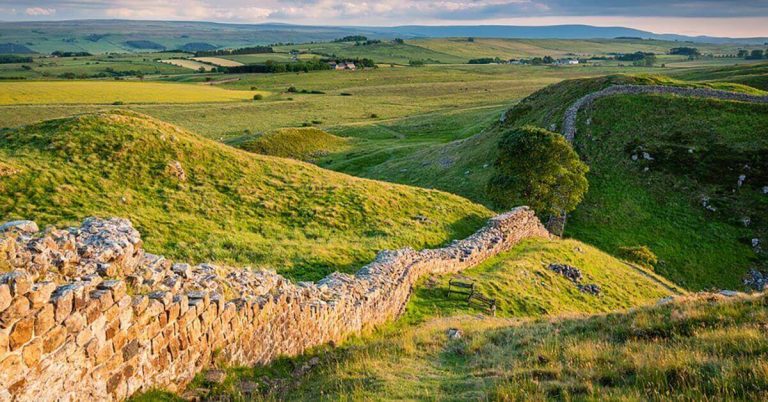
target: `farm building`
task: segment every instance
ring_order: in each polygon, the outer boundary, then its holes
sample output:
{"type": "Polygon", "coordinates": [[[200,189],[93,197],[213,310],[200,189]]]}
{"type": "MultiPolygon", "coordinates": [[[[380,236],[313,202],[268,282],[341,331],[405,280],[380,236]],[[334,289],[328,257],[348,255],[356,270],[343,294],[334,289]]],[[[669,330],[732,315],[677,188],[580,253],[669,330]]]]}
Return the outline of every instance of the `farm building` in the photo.
{"type": "Polygon", "coordinates": [[[355,70],[356,68],[355,64],[352,62],[341,62],[337,63],[335,62],[330,62],[329,64],[333,70],[355,70]]]}

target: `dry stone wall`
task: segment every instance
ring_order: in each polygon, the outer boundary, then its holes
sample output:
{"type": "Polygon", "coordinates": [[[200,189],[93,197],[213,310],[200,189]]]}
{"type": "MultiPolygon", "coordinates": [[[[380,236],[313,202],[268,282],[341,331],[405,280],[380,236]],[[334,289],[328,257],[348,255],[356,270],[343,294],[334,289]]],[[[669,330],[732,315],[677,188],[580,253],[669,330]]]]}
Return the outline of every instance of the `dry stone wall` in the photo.
{"type": "Polygon", "coordinates": [[[609,96],[617,95],[658,94],[668,94],[682,96],[696,97],[735,101],[762,103],[768,103],[768,96],[760,96],[707,88],[691,88],[668,86],[638,85],[615,85],[593,93],[586,95],[575,102],[566,110],[564,118],[563,129],[563,134],[569,142],[572,142],[576,133],[576,124],[578,111],[584,107],[589,105],[597,99],[609,96]]]}
{"type": "Polygon", "coordinates": [[[176,390],[188,383],[198,371],[210,365],[214,355],[230,364],[263,364],[281,355],[296,355],[315,345],[341,342],[346,336],[391,320],[403,311],[415,282],[424,275],[459,272],[511,247],[524,238],[550,236],[531,210],[521,207],[491,219],[486,226],[471,236],[440,249],[416,251],[412,249],[380,252],[374,261],[353,275],[334,273],[316,283],[292,283],[276,273],[203,264],[196,266],[175,263],[143,251],[140,235],[126,219],[87,219],[80,228],[39,232],[33,222],[14,222],[0,227],[0,267],[9,272],[0,276],[0,400],[39,401],[121,400],[135,392],[154,387],[176,390]]]}

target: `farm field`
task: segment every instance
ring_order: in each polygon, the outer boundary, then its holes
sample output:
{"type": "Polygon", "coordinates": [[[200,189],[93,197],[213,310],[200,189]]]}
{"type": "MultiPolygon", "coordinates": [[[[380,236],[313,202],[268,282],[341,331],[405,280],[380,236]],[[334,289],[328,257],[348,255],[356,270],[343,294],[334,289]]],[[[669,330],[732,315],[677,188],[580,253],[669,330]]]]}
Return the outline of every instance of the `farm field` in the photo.
{"type": "Polygon", "coordinates": [[[256,94],[265,92],[228,90],[213,86],[149,82],[91,81],[43,81],[27,82],[0,82],[0,105],[33,105],[96,104],[137,103],[186,103],[209,102],[232,102],[250,100],[256,94]]]}
{"type": "MultiPolygon", "coordinates": [[[[143,83],[157,85],[159,89],[172,88],[182,92],[157,94],[172,105],[131,105],[110,107],[132,109],[181,126],[200,134],[219,140],[242,135],[245,131],[260,132],[286,127],[299,127],[317,121],[316,126],[327,128],[349,124],[377,124],[382,121],[420,114],[480,107],[498,107],[507,106],[545,86],[566,79],[624,72],[637,73],[655,70],[631,67],[562,67],[495,65],[474,66],[429,66],[421,68],[383,68],[350,72],[323,71],[307,73],[261,74],[237,75],[241,80],[211,87],[187,83],[163,87],[164,83],[143,83]],[[252,98],[256,91],[270,94],[260,101],[246,102],[230,102],[252,98]],[[299,90],[320,91],[324,94],[287,93],[291,85],[299,90]]],[[[89,111],[104,109],[104,106],[71,106],[46,98],[43,82],[0,82],[0,85],[30,85],[39,89],[33,106],[14,105],[0,108],[0,124],[9,127],[89,111]]],[[[112,103],[117,101],[104,92],[79,91],[77,103],[112,103]]],[[[133,103],[156,103],[160,101],[138,91],[133,103]]],[[[104,81],[75,83],[87,87],[116,83],[104,81]]],[[[188,76],[202,83],[202,73],[188,76]]],[[[213,80],[222,75],[209,75],[213,80]]]]}
{"type": "Polygon", "coordinates": [[[163,63],[181,67],[186,69],[197,70],[203,69],[202,70],[207,72],[212,71],[214,67],[209,64],[194,60],[190,59],[168,59],[160,61],[163,63]]]}
{"type": "Polygon", "coordinates": [[[195,57],[190,60],[198,61],[203,63],[212,64],[217,66],[230,67],[240,66],[244,64],[243,63],[231,60],[225,58],[215,57],[195,57]]]}

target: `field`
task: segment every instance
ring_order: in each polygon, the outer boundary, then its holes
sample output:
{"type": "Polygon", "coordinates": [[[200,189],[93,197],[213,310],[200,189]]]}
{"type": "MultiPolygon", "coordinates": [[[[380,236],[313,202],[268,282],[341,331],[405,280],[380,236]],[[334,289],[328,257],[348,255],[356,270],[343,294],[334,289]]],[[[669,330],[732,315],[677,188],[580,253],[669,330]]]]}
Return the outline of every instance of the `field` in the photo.
{"type": "MultiPolygon", "coordinates": [[[[440,111],[449,112],[480,107],[505,107],[547,85],[566,79],[601,75],[619,72],[636,73],[654,70],[630,67],[576,67],[562,68],[534,66],[492,65],[488,66],[431,66],[420,68],[383,68],[350,72],[324,71],[303,73],[239,75],[239,81],[209,87],[191,84],[203,82],[205,77],[215,79],[225,76],[196,74],[181,76],[195,81],[167,88],[186,88],[188,98],[159,93],[175,104],[168,107],[149,105],[120,106],[153,116],[214,139],[225,139],[242,135],[246,132],[263,132],[285,127],[297,127],[319,121],[318,127],[335,130],[337,126],[350,125],[385,124],[388,120],[440,111]],[[271,93],[263,101],[214,103],[200,94],[218,94],[237,99],[249,99],[255,91],[271,93]],[[325,94],[286,93],[291,85],[299,90],[320,91],[325,94]],[[192,99],[206,104],[192,103],[192,99]]],[[[11,127],[36,121],[103,109],[99,106],[72,106],[45,99],[42,93],[35,103],[49,103],[44,107],[0,107],[0,126],[11,127]]],[[[104,92],[83,92],[76,96],[83,103],[111,103],[119,99],[104,99],[104,92]]],[[[102,83],[89,82],[81,85],[98,85],[102,83]]],[[[0,83],[18,85],[24,88],[23,83],[0,83]]],[[[167,81],[180,79],[171,75],[167,81]]]]}
{"type": "Polygon", "coordinates": [[[160,58],[157,54],[145,53],[138,53],[134,54],[116,54],[74,57],[52,57],[33,55],[33,63],[25,63],[0,64],[0,79],[21,79],[92,78],[133,77],[140,75],[178,74],[189,72],[183,68],[158,62],[161,58],[184,57],[185,53],[163,53],[160,58]]]}
{"type": "Polygon", "coordinates": [[[211,71],[214,67],[209,64],[194,60],[190,59],[167,59],[165,60],[161,60],[162,63],[168,64],[188,69],[195,70],[211,71]]]}
{"type": "Polygon", "coordinates": [[[252,99],[254,94],[265,92],[228,90],[213,86],[192,85],[150,82],[88,81],[41,81],[27,82],[0,82],[0,105],[39,105],[62,104],[112,104],[116,102],[123,103],[188,103],[211,102],[234,102],[252,99]]]}
{"type": "Polygon", "coordinates": [[[195,57],[190,60],[198,61],[203,63],[212,64],[217,66],[230,67],[240,66],[244,64],[239,62],[218,57],[195,57]]]}

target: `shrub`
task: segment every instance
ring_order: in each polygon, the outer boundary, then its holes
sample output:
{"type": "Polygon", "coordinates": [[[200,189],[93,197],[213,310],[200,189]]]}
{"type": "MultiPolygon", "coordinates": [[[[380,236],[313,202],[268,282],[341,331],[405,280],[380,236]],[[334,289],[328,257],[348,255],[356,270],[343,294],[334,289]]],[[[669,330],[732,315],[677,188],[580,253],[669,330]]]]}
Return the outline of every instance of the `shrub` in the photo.
{"type": "Polygon", "coordinates": [[[263,99],[263,95],[261,94],[256,94],[253,96],[253,100],[261,100],[263,99]]]}
{"type": "Polygon", "coordinates": [[[115,101],[111,104],[114,105],[123,105],[124,103],[125,102],[121,101],[117,100],[119,101],[115,101]]]}
{"type": "Polygon", "coordinates": [[[658,257],[646,246],[632,246],[630,247],[620,247],[620,252],[623,258],[635,263],[639,264],[648,268],[653,268],[658,262],[658,257]]]}
{"type": "Polygon", "coordinates": [[[339,96],[352,96],[352,94],[351,93],[343,92],[339,94],[341,95],[339,96]]]}
{"type": "Polygon", "coordinates": [[[374,113],[372,113],[371,115],[370,113],[370,118],[374,118],[374,119],[379,117],[378,114],[374,113]]]}
{"type": "Polygon", "coordinates": [[[512,129],[503,134],[499,142],[499,155],[494,164],[496,174],[488,181],[487,192],[490,199],[499,207],[508,208],[521,205],[528,205],[540,214],[549,214],[553,215],[571,211],[581,202],[588,187],[586,176],[588,169],[562,135],[539,128],[527,126],[512,129]]]}
{"type": "Polygon", "coordinates": [[[290,86],[287,90],[288,93],[297,93],[298,91],[296,87],[294,86],[290,86]]]}

